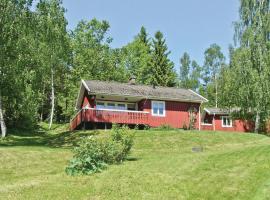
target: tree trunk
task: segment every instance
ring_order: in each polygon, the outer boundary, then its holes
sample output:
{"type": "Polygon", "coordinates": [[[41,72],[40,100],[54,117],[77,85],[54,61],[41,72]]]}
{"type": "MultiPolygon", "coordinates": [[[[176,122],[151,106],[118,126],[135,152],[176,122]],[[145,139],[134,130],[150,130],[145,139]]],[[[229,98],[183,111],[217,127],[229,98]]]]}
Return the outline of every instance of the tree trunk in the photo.
{"type": "Polygon", "coordinates": [[[7,131],[5,123],[4,118],[2,107],[1,94],[0,96],[0,124],[1,128],[2,138],[6,136],[6,129],[7,131]]]}
{"type": "Polygon", "coordinates": [[[50,130],[52,125],[54,113],[55,100],[54,87],[54,80],[53,69],[51,69],[51,111],[49,124],[49,128],[50,130]]]}
{"type": "Polygon", "coordinates": [[[260,124],[260,113],[257,109],[256,115],[255,124],[255,130],[254,130],[257,134],[259,132],[260,124]]]}
{"type": "Polygon", "coordinates": [[[45,82],[43,85],[42,96],[41,109],[40,118],[40,122],[44,121],[43,120],[44,110],[44,103],[45,89],[45,82]]]}

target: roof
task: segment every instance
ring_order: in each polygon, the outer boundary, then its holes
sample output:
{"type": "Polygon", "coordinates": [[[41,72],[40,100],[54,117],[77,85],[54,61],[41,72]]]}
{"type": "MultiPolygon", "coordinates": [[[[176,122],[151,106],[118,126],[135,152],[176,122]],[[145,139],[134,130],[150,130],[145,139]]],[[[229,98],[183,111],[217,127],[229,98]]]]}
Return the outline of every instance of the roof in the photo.
{"type": "Polygon", "coordinates": [[[214,115],[228,115],[233,112],[240,110],[236,108],[229,109],[227,108],[218,108],[212,107],[210,108],[204,108],[204,109],[208,114],[212,115],[216,114],[214,115]]]}
{"type": "Polygon", "coordinates": [[[141,85],[125,83],[113,82],[102,81],[90,80],[86,81],[82,80],[81,88],[83,86],[91,94],[106,94],[119,96],[123,96],[138,97],[150,99],[169,100],[173,101],[192,102],[200,103],[207,102],[208,100],[195,92],[191,90],[187,89],[168,87],[162,87],[158,86],[154,87],[147,85],[141,85]]]}
{"type": "Polygon", "coordinates": [[[86,84],[91,93],[98,94],[111,94],[127,96],[146,97],[150,98],[173,99],[192,101],[201,102],[205,102],[208,100],[203,97],[192,91],[187,89],[176,88],[170,87],[164,87],[156,86],[155,88],[151,86],[147,85],[140,85],[125,83],[114,82],[96,81],[90,80],[92,81],[85,81],[86,84]]]}

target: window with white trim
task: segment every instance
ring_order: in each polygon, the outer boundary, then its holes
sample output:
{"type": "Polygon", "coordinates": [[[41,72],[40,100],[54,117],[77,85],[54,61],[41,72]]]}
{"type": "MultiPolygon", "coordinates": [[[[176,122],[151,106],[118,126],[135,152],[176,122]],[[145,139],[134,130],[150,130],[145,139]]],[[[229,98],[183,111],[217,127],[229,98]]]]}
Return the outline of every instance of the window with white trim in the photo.
{"type": "Polygon", "coordinates": [[[127,104],[125,103],[121,103],[109,102],[101,101],[97,101],[96,106],[97,109],[104,109],[119,110],[127,110],[127,104]]]}
{"type": "Polygon", "coordinates": [[[228,116],[223,116],[221,117],[222,121],[222,127],[232,127],[232,119],[228,116]]]}
{"type": "Polygon", "coordinates": [[[155,116],[165,116],[165,102],[163,101],[152,101],[152,106],[151,104],[152,108],[151,106],[152,110],[152,115],[155,116]]]}

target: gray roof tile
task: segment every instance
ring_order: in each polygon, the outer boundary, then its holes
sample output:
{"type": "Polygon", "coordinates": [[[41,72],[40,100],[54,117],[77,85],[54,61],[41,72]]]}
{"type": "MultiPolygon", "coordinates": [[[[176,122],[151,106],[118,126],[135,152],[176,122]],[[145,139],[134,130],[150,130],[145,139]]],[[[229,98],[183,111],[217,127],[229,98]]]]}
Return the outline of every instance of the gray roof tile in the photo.
{"type": "Polygon", "coordinates": [[[157,86],[154,89],[152,86],[146,85],[136,85],[138,84],[132,85],[127,83],[109,82],[103,81],[87,80],[89,81],[84,81],[88,87],[90,91],[90,93],[97,94],[105,94],[118,95],[138,97],[153,99],[170,100],[194,102],[208,102],[206,101],[208,100],[192,91],[187,89],[167,87],[163,87],[157,86]]]}

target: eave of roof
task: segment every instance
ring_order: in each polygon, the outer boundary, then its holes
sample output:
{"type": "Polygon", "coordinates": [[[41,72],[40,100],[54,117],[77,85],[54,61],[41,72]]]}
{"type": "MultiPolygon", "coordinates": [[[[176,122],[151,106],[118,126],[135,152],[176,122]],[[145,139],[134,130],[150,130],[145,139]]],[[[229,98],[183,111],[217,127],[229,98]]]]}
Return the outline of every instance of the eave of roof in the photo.
{"type": "Polygon", "coordinates": [[[204,108],[204,111],[210,115],[228,115],[232,112],[233,112],[232,110],[221,108],[204,108]]]}

